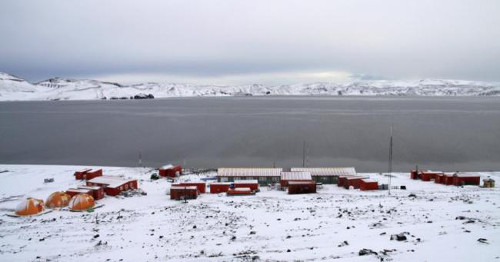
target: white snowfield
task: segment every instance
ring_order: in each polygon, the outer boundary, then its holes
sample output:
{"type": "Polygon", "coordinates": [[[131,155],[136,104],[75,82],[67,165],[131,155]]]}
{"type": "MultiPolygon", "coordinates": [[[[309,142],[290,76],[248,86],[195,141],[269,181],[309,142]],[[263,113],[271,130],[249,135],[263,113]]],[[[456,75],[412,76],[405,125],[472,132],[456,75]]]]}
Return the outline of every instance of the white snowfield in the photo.
{"type": "Polygon", "coordinates": [[[430,79],[406,81],[388,80],[354,80],[342,83],[323,82],[304,84],[267,86],[259,84],[236,86],[202,85],[170,83],[156,83],[122,84],[92,80],[55,78],[32,84],[20,78],[4,73],[0,73],[0,101],[56,100],[85,100],[108,99],[128,99],[137,95],[146,95],[151,94],[156,98],[215,96],[301,96],[320,95],[339,96],[343,95],[356,96],[496,96],[500,95],[500,83],[481,82],[477,81],[430,79]]]}
{"type": "MultiPolygon", "coordinates": [[[[53,192],[77,186],[83,182],[74,180],[73,172],[85,168],[81,166],[52,166],[0,165],[0,240],[0,261],[250,261],[380,261],[382,257],[386,261],[500,261],[500,190],[496,188],[482,188],[475,186],[456,187],[411,180],[408,174],[394,174],[392,186],[406,185],[407,190],[381,191],[365,192],[340,188],[335,185],[324,185],[317,194],[289,195],[284,192],[263,188],[256,195],[228,197],[224,194],[201,194],[197,200],[172,201],[166,193],[171,185],[166,179],[151,181],[150,176],[155,170],[143,168],[103,167],[104,175],[120,175],[139,179],[139,187],[148,192],[147,196],[119,197],[106,197],[97,203],[105,205],[91,213],[80,213],[56,210],[39,216],[14,218],[7,216],[27,196],[45,199],[53,192]],[[407,239],[402,241],[391,240],[391,235],[402,233],[407,239]],[[361,249],[369,249],[376,253],[360,256],[361,249]],[[54,178],[55,182],[43,184],[44,178],[54,178]]],[[[362,174],[384,183],[388,177],[379,174],[362,174]]],[[[483,178],[490,176],[499,182],[500,172],[479,173],[483,178]]],[[[198,181],[202,176],[187,175],[180,180],[198,181]]]]}

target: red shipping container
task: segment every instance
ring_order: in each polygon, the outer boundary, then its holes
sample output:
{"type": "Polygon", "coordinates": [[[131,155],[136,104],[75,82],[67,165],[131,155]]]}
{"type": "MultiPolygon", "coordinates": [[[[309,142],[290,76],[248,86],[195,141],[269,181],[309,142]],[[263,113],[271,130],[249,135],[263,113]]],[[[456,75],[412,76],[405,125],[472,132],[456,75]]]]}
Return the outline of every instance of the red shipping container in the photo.
{"type": "Polygon", "coordinates": [[[289,181],[288,184],[288,194],[301,194],[316,193],[316,182],[314,181],[289,181]]]}
{"type": "Polygon", "coordinates": [[[468,175],[455,175],[453,178],[453,184],[456,186],[471,185],[475,185],[479,186],[480,184],[480,176],[468,175]]]}
{"type": "Polygon", "coordinates": [[[230,189],[231,183],[221,182],[214,182],[210,184],[209,183],[210,193],[212,194],[225,193],[230,189]]]}
{"type": "Polygon", "coordinates": [[[345,183],[346,183],[347,179],[348,176],[339,176],[337,182],[338,187],[344,187],[345,183]]]}
{"type": "Polygon", "coordinates": [[[376,181],[366,179],[362,179],[360,185],[360,190],[364,191],[369,190],[378,190],[378,182],[376,181]]]}
{"type": "Polygon", "coordinates": [[[444,175],[442,179],[443,180],[443,184],[448,185],[453,185],[453,183],[454,179],[453,174],[447,174],[449,175],[444,175]]]}
{"type": "Polygon", "coordinates": [[[182,166],[178,165],[177,166],[167,165],[169,166],[165,166],[159,169],[159,176],[166,177],[174,177],[182,175],[182,166]]]}
{"type": "Polygon", "coordinates": [[[90,190],[90,191],[89,195],[93,196],[94,199],[97,200],[104,198],[104,193],[105,195],[104,188],[97,186],[78,186],[78,189],[90,190]]]}
{"type": "Polygon", "coordinates": [[[234,188],[249,188],[254,191],[256,192],[259,191],[259,185],[257,180],[238,180],[240,181],[235,181],[233,182],[234,188]]]}
{"type": "Polygon", "coordinates": [[[79,171],[78,171],[74,173],[75,179],[80,180],[89,180],[102,175],[103,174],[102,169],[95,170],[89,169],[85,169],[87,170],[79,171]]]}
{"type": "Polygon", "coordinates": [[[435,180],[436,178],[439,174],[444,174],[441,172],[423,171],[422,171],[421,176],[422,181],[426,181],[435,180]]]}
{"type": "Polygon", "coordinates": [[[255,194],[255,191],[248,187],[238,187],[240,188],[235,188],[233,189],[229,188],[228,192],[227,190],[227,195],[229,196],[246,195],[251,195],[255,194]]]}
{"type": "Polygon", "coordinates": [[[173,185],[188,186],[195,186],[197,187],[199,192],[202,193],[206,193],[206,183],[204,182],[181,182],[173,185]]]}
{"type": "Polygon", "coordinates": [[[345,189],[349,189],[351,186],[355,189],[359,189],[361,182],[361,180],[365,178],[366,177],[347,177],[347,179],[345,183],[344,182],[344,187],[345,189]]]}
{"type": "Polygon", "coordinates": [[[196,199],[198,195],[198,190],[196,186],[171,186],[170,191],[170,198],[174,200],[192,199],[196,199]]]}
{"type": "Polygon", "coordinates": [[[65,193],[69,195],[71,197],[72,197],[79,194],[87,194],[92,195],[91,190],[87,189],[79,189],[71,188],[67,190],[66,191],[65,193]]]}

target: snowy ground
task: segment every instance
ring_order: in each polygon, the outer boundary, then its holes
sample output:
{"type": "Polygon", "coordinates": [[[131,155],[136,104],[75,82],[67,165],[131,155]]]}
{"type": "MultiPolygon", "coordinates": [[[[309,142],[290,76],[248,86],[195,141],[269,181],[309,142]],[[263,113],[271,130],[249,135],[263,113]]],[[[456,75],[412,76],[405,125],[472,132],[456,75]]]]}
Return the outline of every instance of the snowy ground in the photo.
{"type": "MultiPolygon", "coordinates": [[[[40,216],[20,218],[8,217],[20,200],[28,196],[46,199],[53,191],[66,189],[81,183],[73,179],[73,172],[84,168],[73,166],[32,166],[0,165],[0,261],[103,261],[150,261],[163,260],[204,261],[275,260],[288,261],[293,260],[378,261],[382,258],[386,261],[500,261],[500,190],[467,186],[463,188],[410,180],[407,174],[397,174],[392,180],[392,185],[405,185],[408,190],[392,190],[389,197],[387,191],[365,192],[340,188],[334,185],[326,185],[315,194],[305,195],[288,195],[284,192],[263,188],[254,196],[233,197],[205,194],[187,203],[173,201],[165,194],[170,185],[165,179],[150,181],[151,169],[104,167],[104,175],[121,175],[138,178],[140,186],[149,195],[124,198],[107,197],[98,202],[105,205],[91,213],[77,213],[65,211],[55,211],[40,216]],[[390,240],[391,235],[406,232],[407,241],[390,240]],[[358,252],[364,248],[374,250],[377,254],[359,256],[358,252]],[[44,178],[55,178],[55,183],[43,184],[44,178]],[[486,243],[478,242],[480,238],[488,239],[486,243]],[[416,198],[409,197],[412,192],[416,198]]],[[[386,182],[387,178],[378,174],[371,174],[372,179],[386,182]]],[[[484,177],[490,175],[500,181],[500,172],[480,174],[484,177]]],[[[199,176],[191,175],[180,178],[184,180],[199,180],[199,176]]]]}

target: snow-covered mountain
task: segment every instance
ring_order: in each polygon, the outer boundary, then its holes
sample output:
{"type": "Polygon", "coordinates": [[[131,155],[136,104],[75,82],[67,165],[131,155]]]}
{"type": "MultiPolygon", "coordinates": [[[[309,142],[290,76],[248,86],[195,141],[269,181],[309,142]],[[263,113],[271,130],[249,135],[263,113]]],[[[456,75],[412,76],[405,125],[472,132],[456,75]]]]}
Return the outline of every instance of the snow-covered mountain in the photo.
{"type": "Polygon", "coordinates": [[[298,95],[302,96],[317,95],[324,95],[339,96],[344,95],[367,96],[500,96],[500,83],[495,83],[459,80],[416,80],[406,81],[384,80],[354,80],[344,83],[321,82],[317,83],[269,86],[257,84],[236,86],[202,85],[169,83],[163,84],[157,83],[123,84],[93,80],[57,78],[50,79],[36,83],[30,83],[20,78],[4,73],[0,73],[0,101],[33,100],[82,100],[105,99],[126,99],[136,96],[151,94],[156,98],[180,97],[215,96],[262,96],[271,95],[275,96],[298,95]]]}

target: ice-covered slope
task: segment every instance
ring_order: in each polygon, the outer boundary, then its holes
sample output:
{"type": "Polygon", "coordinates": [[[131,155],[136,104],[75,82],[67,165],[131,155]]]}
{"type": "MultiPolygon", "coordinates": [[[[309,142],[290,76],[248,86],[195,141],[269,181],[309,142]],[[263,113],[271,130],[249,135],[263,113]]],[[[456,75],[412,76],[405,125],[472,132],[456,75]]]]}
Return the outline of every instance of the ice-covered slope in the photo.
{"type": "Polygon", "coordinates": [[[168,83],[164,84],[154,83],[144,83],[127,85],[93,80],[54,78],[33,84],[27,82],[22,79],[0,72],[0,100],[82,100],[128,98],[142,94],[152,94],[155,98],[209,96],[243,96],[290,95],[330,95],[335,96],[346,95],[369,96],[494,96],[500,95],[500,83],[494,83],[458,80],[419,80],[405,81],[383,80],[355,80],[344,83],[338,83],[322,82],[306,84],[267,86],[258,84],[237,86],[203,85],[168,83]]]}

